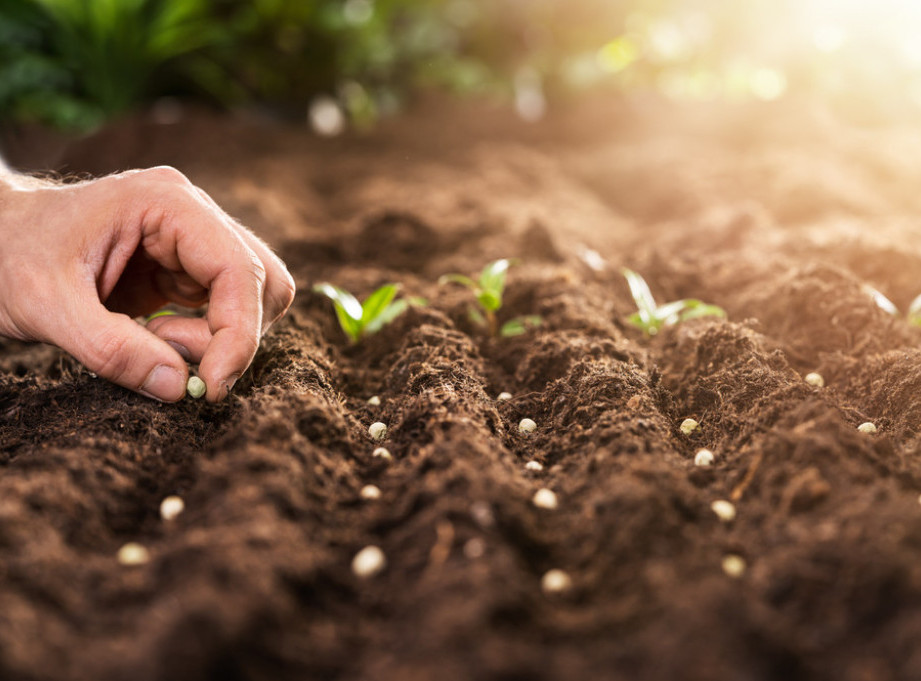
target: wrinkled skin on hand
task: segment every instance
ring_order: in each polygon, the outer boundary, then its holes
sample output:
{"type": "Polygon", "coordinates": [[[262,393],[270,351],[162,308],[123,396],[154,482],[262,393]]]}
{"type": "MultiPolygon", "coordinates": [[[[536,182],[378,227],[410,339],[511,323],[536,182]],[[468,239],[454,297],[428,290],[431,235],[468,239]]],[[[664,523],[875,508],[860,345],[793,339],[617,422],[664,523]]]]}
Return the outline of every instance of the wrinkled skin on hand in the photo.
{"type": "Polygon", "coordinates": [[[184,397],[189,362],[200,363],[199,375],[207,385],[207,400],[214,402],[223,398],[252,361],[264,332],[286,312],[294,297],[295,285],[284,264],[263,242],[224,212],[216,203],[175,169],[164,167],[127,172],[76,184],[62,185],[32,180],[8,173],[0,164],[0,335],[28,341],[42,341],[62,347],[99,376],[153,398],[170,402],[184,397]],[[205,318],[165,316],[155,318],[144,328],[131,318],[152,313],[168,302],[194,307],[209,303],[205,318]]]}

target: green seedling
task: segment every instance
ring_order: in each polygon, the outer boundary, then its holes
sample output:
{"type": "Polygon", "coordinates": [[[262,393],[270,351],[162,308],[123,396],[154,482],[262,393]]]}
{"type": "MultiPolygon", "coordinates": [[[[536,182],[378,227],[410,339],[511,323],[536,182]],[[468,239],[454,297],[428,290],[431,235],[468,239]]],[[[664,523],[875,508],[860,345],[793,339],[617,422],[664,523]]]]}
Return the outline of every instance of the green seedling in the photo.
{"type": "Polygon", "coordinates": [[[187,386],[187,391],[190,396],[195,399],[201,398],[207,391],[206,385],[203,380],[196,376],[193,376],[188,379],[187,386]]]}
{"type": "Polygon", "coordinates": [[[632,270],[624,268],[622,272],[627,281],[638,311],[627,318],[629,322],[650,336],[657,334],[663,327],[668,326],[691,319],[707,316],[726,317],[725,311],[716,305],[708,304],[696,299],[686,299],[658,305],[655,300],[646,282],[639,274],[632,270]]]}
{"type": "Polygon", "coordinates": [[[400,288],[400,284],[387,284],[377,289],[362,304],[350,293],[329,283],[322,283],[314,286],[312,290],[327,297],[333,302],[340,325],[353,344],[357,343],[366,336],[376,333],[403,313],[412,305],[417,306],[425,305],[426,301],[421,298],[413,298],[394,300],[400,288]]]}
{"type": "Polygon", "coordinates": [[[915,326],[921,326],[921,295],[919,295],[911,302],[908,309],[907,318],[909,323],[915,326]]]}
{"type": "MultiPolygon", "coordinates": [[[[863,284],[861,288],[873,301],[880,309],[894,316],[899,316],[899,311],[896,305],[890,300],[880,291],[867,284],[863,284]]],[[[909,311],[909,320],[911,317],[911,311],[909,311]]]]}
{"type": "Polygon", "coordinates": [[[526,333],[529,329],[540,325],[542,321],[541,317],[536,315],[519,316],[506,322],[500,327],[498,324],[497,313],[501,308],[507,272],[513,262],[508,259],[501,259],[490,263],[483,268],[477,281],[460,274],[445,274],[439,280],[439,284],[456,283],[468,288],[476,298],[479,309],[471,305],[468,311],[471,320],[478,325],[487,328],[491,336],[512,337],[526,333]]]}

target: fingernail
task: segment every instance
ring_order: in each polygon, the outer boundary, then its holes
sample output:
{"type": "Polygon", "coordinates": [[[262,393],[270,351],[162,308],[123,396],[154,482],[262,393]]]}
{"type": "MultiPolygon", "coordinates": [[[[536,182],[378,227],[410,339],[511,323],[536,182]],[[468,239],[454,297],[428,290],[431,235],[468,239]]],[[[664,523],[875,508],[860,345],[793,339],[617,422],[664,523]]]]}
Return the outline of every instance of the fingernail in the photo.
{"type": "Polygon", "coordinates": [[[223,390],[221,395],[221,399],[227,396],[230,392],[239,378],[239,374],[233,374],[223,381],[223,390]]]}
{"type": "Polygon", "coordinates": [[[183,345],[174,341],[166,340],[166,343],[174,349],[187,361],[191,361],[191,355],[188,349],[183,345]]]}
{"type": "Polygon", "coordinates": [[[158,365],[151,372],[138,391],[148,397],[162,401],[174,402],[182,398],[185,392],[185,384],[182,374],[176,369],[168,365],[158,365]]]}

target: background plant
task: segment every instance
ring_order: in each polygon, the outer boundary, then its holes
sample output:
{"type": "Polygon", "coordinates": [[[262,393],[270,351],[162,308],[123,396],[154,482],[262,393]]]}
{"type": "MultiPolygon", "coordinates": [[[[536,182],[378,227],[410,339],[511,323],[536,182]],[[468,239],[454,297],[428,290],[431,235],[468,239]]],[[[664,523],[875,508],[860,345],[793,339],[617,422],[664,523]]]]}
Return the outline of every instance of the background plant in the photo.
{"type": "Polygon", "coordinates": [[[314,286],[313,290],[331,300],[334,306],[339,324],[352,343],[357,343],[367,336],[376,333],[403,313],[412,305],[424,305],[426,301],[420,298],[414,298],[394,300],[400,288],[399,284],[387,284],[377,289],[362,303],[350,293],[329,283],[321,283],[314,286]]]}
{"type": "Polygon", "coordinates": [[[655,335],[664,327],[695,318],[710,316],[725,317],[726,313],[722,308],[696,299],[685,299],[659,305],[656,302],[645,280],[635,271],[625,268],[621,271],[627,280],[631,294],[638,310],[627,318],[629,322],[649,335],[655,335]]]}
{"type": "Polygon", "coordinates": [[[476,281],[463,274],[445,274],[439,280],[439,284],[455,283],[464,286],[473,293],[479,307],[470,306],[468,310],[469,316],[475,323],[488,329],[491,336],[509,337],[524,334],[529,328],[537,326],[542,322],[538,315],[527,315],[516,317],[506,322],[500,327],[498,323],[497,313],[502,306],[508,268],[513,263],[508,259],[500,259],[486,265],[476,281]]]}
{"type": "Polygon", "coordinates": [[[921,75],[916,36],[921,28],[921,6],[909,0],[880,0],[872,5],[851,0],[694,0],[308,0],[4,0],[0,5],[0,121],[38,120],[65,127],[87,127],[165,95],[195,98],[223,106],[251,106],[302,119],[305,105],[319,95],[333,96],[355,124],[363,125],[392,110],[417,91],[434,87],[510,98],[525,118],[539,118],[547,101],[601,87],[626,94],[655,92],[673,99],[704,101],[775,100],[788,94],[819,96],[845,113],[901,111],[912,117],[921,107],[921,75]]]}

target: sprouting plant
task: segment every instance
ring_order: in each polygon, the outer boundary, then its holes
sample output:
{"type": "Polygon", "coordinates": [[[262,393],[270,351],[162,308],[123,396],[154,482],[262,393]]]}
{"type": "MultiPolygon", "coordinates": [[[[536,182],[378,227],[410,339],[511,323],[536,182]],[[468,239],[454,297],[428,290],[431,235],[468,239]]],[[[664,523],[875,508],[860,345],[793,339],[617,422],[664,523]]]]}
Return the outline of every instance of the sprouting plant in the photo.
{"type": "Polygon", "coordinates": [[[921,295],[919,295],[913,299],[909,305],[907,313],[907,319],[908,323],[914,326],[921,326],[921,295]]]}
{"type": "Polygon", "coordinates": [[[474,294],[479,307],[469,306],[469,315],[474,323],[487,328],[491,336],[509,337],[523,334],[530,328],[541,324],[541,317],[536,315],[528,315],[516,317],[506,322],[500,328],[498,325],[497,312],[501,309],[508,268],[514,263],[508,259],[500,259],[486,265],[481,272],[477,281],[460,274],[447,274],[440,277],[439,284],[456,283],[466,287],[474,294]]]}
{"type": "Polygon", "coordinates": [[[377,332],[407,310],[410,305],[425,305],[426,301],[421,298],[404,298],[394,300],[400,288],[400,284],[387,284],[377,289],[361,304],[351,293],[326,282],[314,285],[313,290],[327,297],[333,302],[340,325],[352,343],[356,343],[366,336],[377,332]]]}
{"type": "Polygon", "coordinates": [[[725,317],[726,313],[722,308],[696,299],[685,299],[658,305],[655,300],[646,282],[639,274],[632,270],[625,268],[621,271],[627,280],[631,294],[637,307],[637,311],[628,317],[628,322],[641,329],[648,335],[656,335],[662,328],[690,319],[707,316],[725,317]]]}
{"type": "MultiPolygon", "coordinates": [[[[899,313],[897,306],[881,292],[868,284],[863,284],[861,287],[862,291],[868,295],[879,308],[890,315],[897,316],[899,313]]],[[[909,322],[911,319],[911,310],[909,310],[909,322]]]]}

